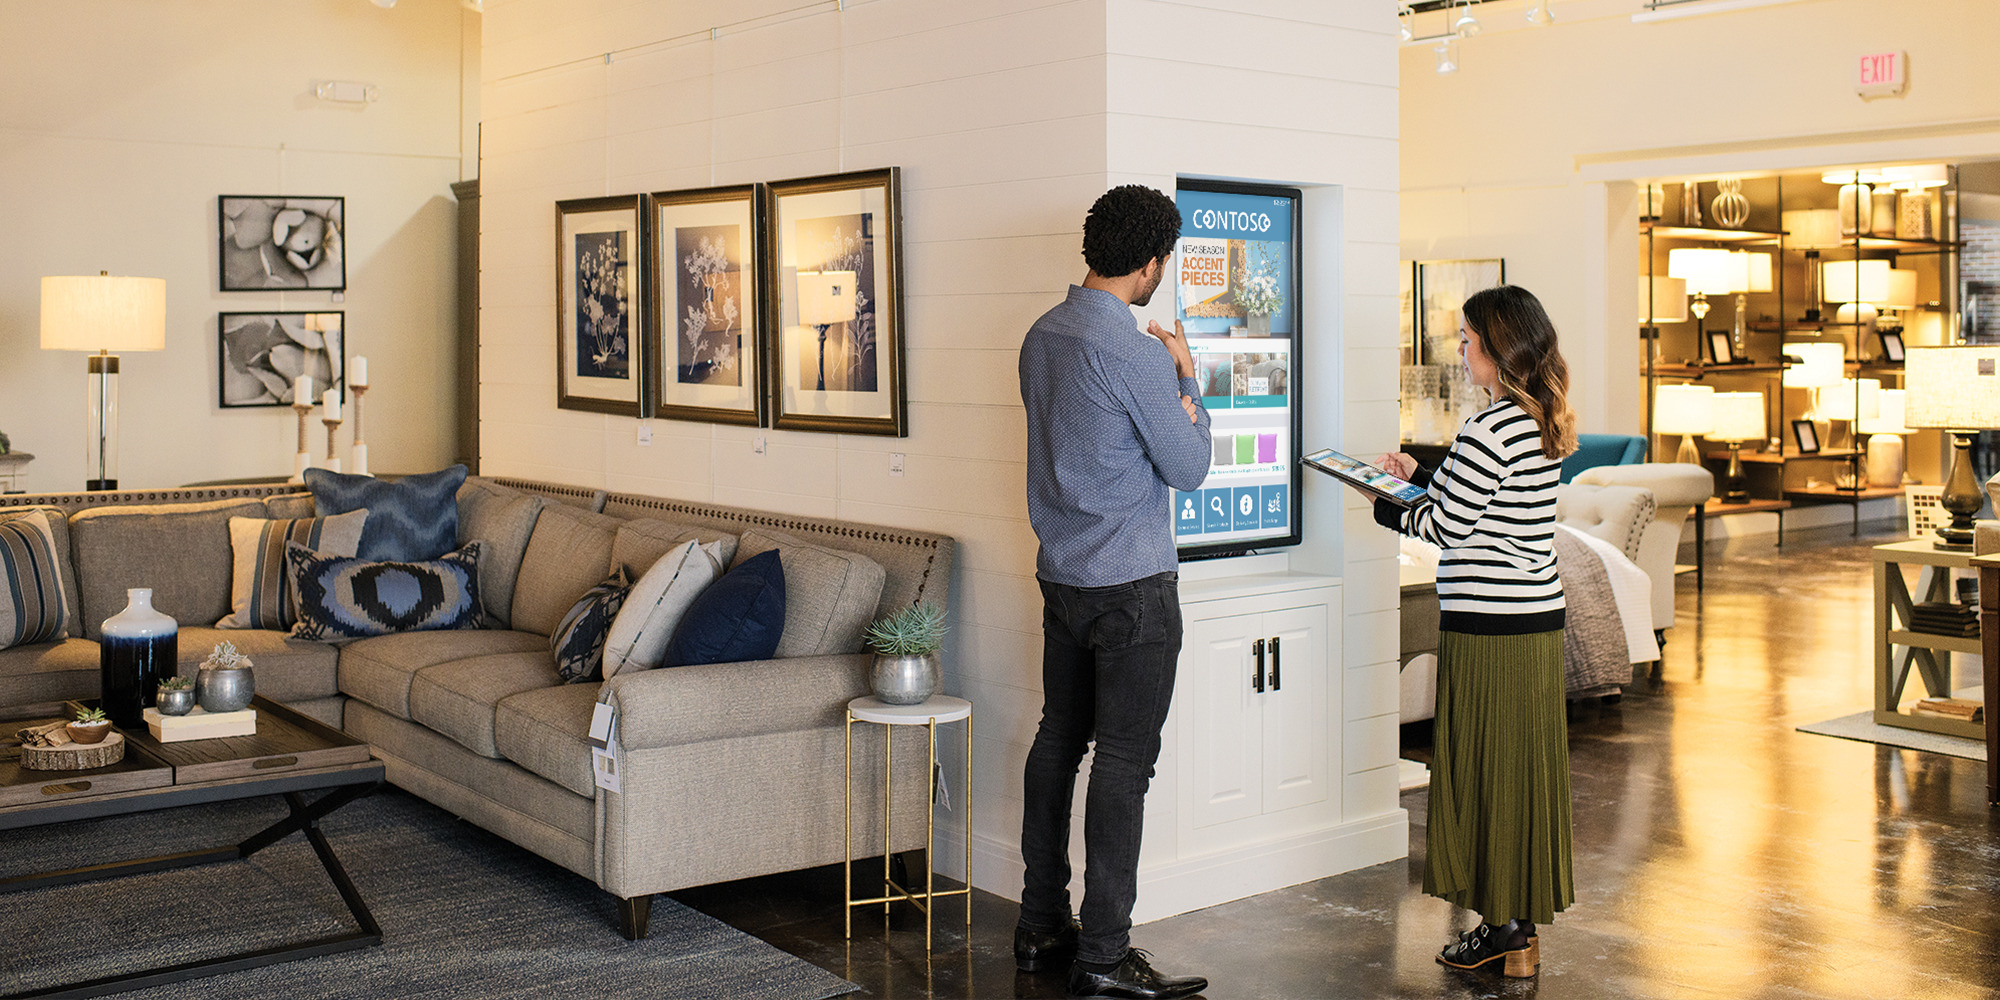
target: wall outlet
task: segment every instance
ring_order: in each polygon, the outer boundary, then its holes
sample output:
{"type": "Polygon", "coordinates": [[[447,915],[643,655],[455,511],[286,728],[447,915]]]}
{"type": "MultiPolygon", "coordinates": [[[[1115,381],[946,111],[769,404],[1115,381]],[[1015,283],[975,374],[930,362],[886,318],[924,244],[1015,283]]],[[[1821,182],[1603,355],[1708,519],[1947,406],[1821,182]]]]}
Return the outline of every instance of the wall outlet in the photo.
{"type": "Polygon", "coordinates": [[[765,435],[758,434],[753,437],[753,453],[761,455],[766,453],[767,449],[767,443],[765,435]]]}
{"type": "Polygon", "coordinates": [[[636,439],[637,446],[650,446],[653,442],[653,428],[649,423],[641,421],[637,426],[636,439]]]}
{"type": "Polygon", "coordinates": [[[889,474],[893,477],[903,477],[905,470],[905,455],[901,453],[891,453],[889,457],[889,474]]]}

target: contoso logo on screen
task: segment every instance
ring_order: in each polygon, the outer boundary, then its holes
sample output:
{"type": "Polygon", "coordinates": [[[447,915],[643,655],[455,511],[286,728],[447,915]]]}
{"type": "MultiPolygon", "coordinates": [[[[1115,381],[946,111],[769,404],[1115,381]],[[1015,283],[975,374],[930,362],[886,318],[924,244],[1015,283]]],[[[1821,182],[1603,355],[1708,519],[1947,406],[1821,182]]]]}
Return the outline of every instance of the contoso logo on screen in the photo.
{"type": "Polygon", "coordinates": [[[1192,220],[1197,228],[1244,231],[1248,232],[1269,232],[1273,223],[1269,214],[1230,210],[1197,209],[1192,215],[1192,220]]]}

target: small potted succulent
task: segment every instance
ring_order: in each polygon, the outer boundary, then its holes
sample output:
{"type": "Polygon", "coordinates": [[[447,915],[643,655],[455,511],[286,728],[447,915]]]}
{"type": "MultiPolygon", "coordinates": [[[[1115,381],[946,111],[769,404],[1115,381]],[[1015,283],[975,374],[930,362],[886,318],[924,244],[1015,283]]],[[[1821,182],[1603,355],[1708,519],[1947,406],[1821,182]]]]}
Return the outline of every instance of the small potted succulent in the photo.
{"type": "Polygon", "coordinates": [[[885,617],[870,625],[864,634],[864,641],[876,654],[871,670],[871,688],[879,699],[888,704],[908,705],[921,703],[935,693],[939,685],[939,666],[937,657],[946,629],[943,610],[930,603],[918,603],[885,617]]]}
{"type": "Polygon", "coordinates": [[[96,744],[104,740],[111,731],[111,723],[102,709],[86,708],[78,711],[75,720],[67,724],[67,733],[73,742],[84,745],[96,744]]]}
{"type": "Polygon", "coordinates": [[[218,713],[238,711],[249,706],[254,695],[253,664],[250,657],[237,651],[232,642],[225,641],[217,645],[198,670],[196,686],[197,700],[205,712],[218,713]]]}
{"type": "Polygon", "coordinates": [[[164,716],[186,716],[196,705],[196,695],[193,678],[178,676],[163,679],[158,686],[157,707],[160,714],[164,716]]]}

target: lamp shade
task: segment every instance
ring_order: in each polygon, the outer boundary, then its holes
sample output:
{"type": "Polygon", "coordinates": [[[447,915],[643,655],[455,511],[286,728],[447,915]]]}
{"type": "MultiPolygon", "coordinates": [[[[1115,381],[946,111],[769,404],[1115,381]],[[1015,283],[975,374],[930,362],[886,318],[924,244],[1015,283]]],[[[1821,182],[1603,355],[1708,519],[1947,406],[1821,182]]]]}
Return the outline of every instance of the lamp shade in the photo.
{"type": "Polygon", "coordinates": [[[1745,280],[1743,285],[1732,290],[1738,292],[1769,292],[1773,290],[1772,279],[1772,255],[1768,253],[1748,252],[1736,252],[1743,260],[1742,273],[1745,280]]]}
{"type": "Polygon", "coordinates": [[[1882,389],[1879,394],[1878,416],[1874,418],[1863,418],[1857,422],[1856,428],[1859,433],[1901,435],[1911,433],[1911,429],[1904,425],[1905,411],[1905,389],[1882,389]]]}
{"type": "Polygon", "coordinates": [[[1839,212],[1835,209],[1802,209],[1782,212],[1783,227],[1788,235],[1786,242],[1788,246],[1807,249],[1833,247],[1842,244],[1839,212]]]}
{"type": "Polygon", "coordinates": [[[1889,299],[1890,264],[1887,260],[1857,260],[1828,262],[1821,265],[1824,285],[1824,301],[1836,303],[1864,303],[1878,304],[1889,299]]]}
{"type": "Polygon", "coordinates": [[[1837,383],[1819,388],[1816,409],[1821,416],[1831,420],[1854,421],[1858,419],[1878,419],[1881,380],[1873,378],[1841,378],[1837,383]]]}
{"type": "Polygon", "coordinates": [[[1885,178],[1881,170],[1877,168],[1848,168],[1824,171],[1821,177],[1822,182],[1831,185],[1866,184],[1871,185],[1883,182],[1885,178]]]}
{"type": "Polygon", "coordinates": [[[165,347],[165,280],[155,278],[101,276],[45,276],[41,281],[40,345],[42,349],[92,351],[158,351],[165,347]]]}
{"type": "Polygon", "coordinates": [[[1687,284],[1685,280],[1668,276],[1643,276],[1639,278],[1638,321],[1645,325],[1682,322],[1688,319],[1687,298],[1687,284]]]}
{"type": "Polygon", "coordinates": [[[1706,436],[1712,439],[1727,442],[1742,442],[1764,439],[1766,430],[1764,398],[1761,392],[1721,392],[1714,395],[1714,427],[1706,436]]]}
{"type": "Polygon", "coordinates": [[[798,293],[798,320],[801,325],[819,325],[851,321],[855,316],[856,273],[852,271],[801,271],[796,274],[798,293]]]}
{"type": "Polygon", "coordinates": [[[1803,363],[1786,368],[1781,383],[1787,387],[1815,388],[1838,383],[1844,372],[1844,346],[1838,343],[1785,343],[1782,354],[1799,357],[1803,363]]]}
{"type": "Polygon", "coordinates": [[[1905,355],[1905,425],[1914,428],[1936,428],[1967,430],[2000,428],[2000,344],[1908,348],[1905,355]]]}
{"type": "Polygon", "coordinates": [[[1893,269],[1888,271],[1885,295],[1884,299],[1876,304],[1885,309],[1906,310],[1915,308],[1917,304],[1916,293],[1916,272],[1912,270],[1893,269]]]}
{"type": "Polygon", "coordinates": [[[1669,276],[1686,280],[1688,293],[1710,295],[1733,294],[1741,285],[1747,290],[1748,280],[1743,269],[1748,265],[1745,259],[1728,250],[1705,248],[1676,248],[1669,251],[1669,276]]]}
{"type": "Polygon", "coordinates": [[[1675,435],[1706,435],[1714,425],[1713,387],[1705,386],[1667,384],[1656,387],[1653,428],[1656,433],[1675,435]]]}

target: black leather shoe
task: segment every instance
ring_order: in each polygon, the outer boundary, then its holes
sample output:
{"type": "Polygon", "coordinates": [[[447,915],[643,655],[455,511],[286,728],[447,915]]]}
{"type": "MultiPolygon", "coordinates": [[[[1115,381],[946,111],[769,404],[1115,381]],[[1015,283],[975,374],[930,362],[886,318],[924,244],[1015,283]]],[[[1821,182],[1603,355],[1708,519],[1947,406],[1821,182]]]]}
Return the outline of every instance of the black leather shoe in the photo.
{"type": "Polygon", "coordinates": [[[1121,963],[1109,973],[1092,973],[1078,966],[1072,968],[1068,983],[1067,994],[1073,1000],[1173,1000],[1197,995],[1208,987],[1208,981],[1201,977],[1166,977],[1150,967],[1149,953],[1137,948],[1129,950],[1121,963]]]}
{"type": "Polygon", "coordinates": [[[1063,929],[1056,931],[1039,931],[1017,925],[1014,940],[1014,951],[1018,969],[1023,972],[1035,972],[1053,968],[1066,968],[1076,952],[1081,925],[1073,919],[1063,929]]]}
{"type": "Polygon", "coordinates": [[[1535,975],[1539,964],[1538,947],[1530,941],[1514,942],[1509,928],[1482,924],[1441,951],[1436,960],[1441,964],[1458,969],[1472,970],[1488,967],[1497,962],[1504,975],[1514,978],[1528,978],[1535,975]]]}

